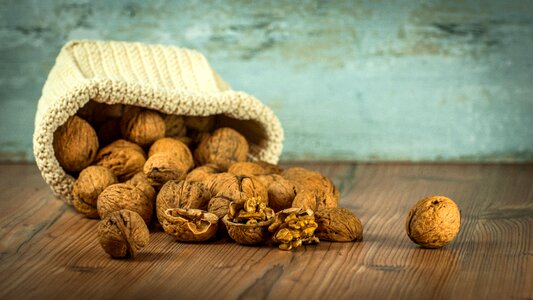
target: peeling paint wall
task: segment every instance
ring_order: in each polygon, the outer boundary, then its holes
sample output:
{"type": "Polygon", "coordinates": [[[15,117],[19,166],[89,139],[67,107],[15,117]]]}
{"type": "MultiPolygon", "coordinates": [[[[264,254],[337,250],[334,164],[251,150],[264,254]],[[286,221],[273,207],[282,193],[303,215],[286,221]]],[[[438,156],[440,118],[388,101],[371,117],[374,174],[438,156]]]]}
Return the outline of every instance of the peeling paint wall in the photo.
{"type": "Polygon", "coordinates": [[[33,159],[31,141],[35,108],[42,86],[60,48],[68,40],[85,38],[136,41],[176,45],[195,48],[204,53],[217,71],[236,89],[253,94],[275,110],[285,128],[286,138],[283,159],[327,159],[439,161],[533,161],[533,6],[533,2],[488,0],[464,1],[201,1],[73,1],[3,0],[0,11],[0,160],[22,161],[33,159]]]}

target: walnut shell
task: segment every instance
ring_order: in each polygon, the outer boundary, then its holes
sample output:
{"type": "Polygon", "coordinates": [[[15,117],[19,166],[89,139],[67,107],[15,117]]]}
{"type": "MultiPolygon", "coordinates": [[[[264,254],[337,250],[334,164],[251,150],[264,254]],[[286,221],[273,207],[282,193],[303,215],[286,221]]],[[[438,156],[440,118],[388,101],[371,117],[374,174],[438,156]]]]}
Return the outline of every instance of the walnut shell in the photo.
{"type": "Polygon", "coordinates": [[[232,201],[228,199],[223,197],[213,197],[209,202],[207,211],[214,214],[221,220],[229,211],[229,207],[231,202],[232,201]]]}
{"type": "Polygon", "coordinates": [[[268,201],[269,205],[274,211],[278,211],[286,209],[292,207],[293,201],[296,196],[296,186],[292,182],[277,174],[269,175],[271,182],[268,186],[268,201]]]}
{"type": "Polygon", "coordinates": [[[230,221],[228,215],[223,217],[223,221],[227,229],[229,235],[233,240],[239,244],[249,245],[262,243],[266,241],[270,238],[270,233],[267,228],[274,222],[274,218],[269,219],[269,220],[252,224],[235,223],[230,221]]]}
{"type": "Polygon", "coordinates": [[[315,210],[324,208],[337,207],[339,202],[340,194],[330,179],[317,172],[297,167],[284,170],[281,175],[286,179],[292,182],[296,186],[297,192],[292,207],[308,208],[315,210]]]}
{"type": "Polygon", "coordinates": [[[270,170],[269,170],[258,164],[254,162],[236,162],[229,167],[228,172],[229,173],[236,175],[246,176],[250,176],[265,175],[270,174],[270,170]]]}
{"type": "Polygon", "coordinates": [[[185,115],[184,120],[186,127],[192,130],[193,130],[201,132],[206,132],[211,131],[214,126],[215,122],[215,117],[213,116],[186,116],[185,115]]]}
{"type": "Polygon", "coordinates": [[[151,202],[155,203],[157,193],[156,192],[154,188],[151,184],[149,179],[148,178],[143,172],[138,172],[140,173],[135,174],[132,178],[125,182],[126,183],[134,186],[140,189],[147,197],[151,202]]]}
{"type": "Polygon", "coordinates": [[[197,209],[171,208],[164,211],[162,218],[161,224],[165,232],[175,237],[176,241],[187,242],[200,242],[205,241],[213,237],[216,233],[218,229],[218,218],[216,215],[197,209]]]}
{"type": "Polygon", "coordinates": [[[144,152],[140,146],[122,139],[116,141],[101,149],[96,156],[96,165],[103,166],[109,168],[118,178],[120,182],[127,180],[137,173],[142,171],[146,160],[144,152]]]}
{"type": "Polygon", "coordinates": [[[227,170],[233,163],[238,162],[246,161],[248,155],[249,147],[248,143],[243,135],[242,135],[234,129],[225,127],[217,129],[209,138],[202,141],[199,145],[195,152],[195,159],[201,164],[213,163],[218,165],[227,170]]]}
{"type": "Polygon", "coordinates": [[[425,248],[440,248],[452,241],[460,230],[460,210],[454,201],[449,198],[442,196],[432,196],[423,199],[416,203],[411,209],[406,219],[406,230],[409,237],[412,241],[425,248]]]}
{"type": "Polygon", "coordinates": [[[72,116],[54,132],[53,148],[57,159],[62,168],[68,172],[79,172],[91,164],[95,158],[99,145],[98,138],[95,131],[89,123],[77,116],[72,116]]]}
{"type": "Polygon", "coordinates": [[[114,258],[132,257],[133,258],[139,250],[148,244],[150,238],[147,226],[139,214],[129,210],[124,209],[110,213],[102,220],[98,223],[98,235],[100,244],[104,251],[114,258]]]}
{"type": "Polygon", "coordinates": [[[339,242],[362,241],[363,237],[363,227],[360,220],[349,210],[345,208],[326,208],[315,211],[315,220],[319,227],[315,231],[315,235],[321,240],[339,242]]]}
{"type": "Polygon", "coordinates": [[[124,138],[142,146],[143,147],[148,146],[158,139],[165,136],[165,122],[158,112],[151,110],[138,107],[130,107],[125,110],[121,120],[121,131],[124,138]]]}
{"type": "Polygon", "coordinates": [[[218,197],[223,197],[236,202],[243,202],[252,197],[258,197],[268,202],[268,193],[266,187],[257,179],[253,177],[241,176],[237,176],[227,173],[220,173],[213,177],[208,187],[211,194],[218,197]]]}
{"type": "Polygon", "coordinates": [[[192,154],[189,149],[187,145],[180,140],[174,138],[167,137],[156,140],[151,146],[148,153],[148,157],[152,156],[159,153],[170,152],[177,156],[177,159],[186,161],[190,164],[193,164],[193,159],[192,154]]]}
{"type": "Polygon", "coordinates": [[[267,174],[281,174],[283,171],[283,169],[277,165],[273,164],[260,160],[256,161],[254,163],[260,166],[264,169],[266,170],[267,174]]]}
{"type": "Polygon", "coordinates": [[[161,152],[149,157],[142,170],[154,185],[161,185],[170,180],[178,180],[185,179],[187,173],[193,166],[192,156],[191,160],[181,159],[173,152],[161,152]]]}
{"type": "Polygon", "coordinates": [[[165,183],[162,187],[157,196],[156,205],[156,213],[159,221],[162,222],[166,210],[173,208],[188,208],[206,210],[211,196],[203,184],[196,182],[192,182],[184,180],[172,180],[165,183]]]}
{"type": "Polygon", "coordinates": [[[72,192],[73,196],[73,201],[72,203],[75,209],[89,218],[99,218],[97,207],[97,199],[101,192],[107,187],[118,182],[116,176],[107,168],[100,166],[89,166],[80,172],[79,176],[74,183],[72,192]]]}
{"type": "Polygon", "coordinates": [[[146,224],[150,223],[153,210],[153,204],[143,192],[143,191],[132,185],[124,183],[119,183],[108,186],[99,196],[97,200],[97,209],[101,218],[104,218],[107,214],[124,209],[128,209],[137,213],[141,216],[146,224]]]}
{"type": "Polygon", "coordinates": [[[219,166],[212,164],[205,164],[207,165],[200,166],[194,169],[187,174],[186,179],[186,180],[191,181],[203,183],[206,187],[210,186],[210,184],[211,180],[215,177],[213,175],[219,174],[224,172],[219,166]]]}
{"type": "Polygon", "coordinates": [[[186,135],[187,130],[184,119],[182,116],[174,115],[168,115],[168,114],[163,117],[165,124],[165,136],[168,137],[182,137],[186,135]]]}

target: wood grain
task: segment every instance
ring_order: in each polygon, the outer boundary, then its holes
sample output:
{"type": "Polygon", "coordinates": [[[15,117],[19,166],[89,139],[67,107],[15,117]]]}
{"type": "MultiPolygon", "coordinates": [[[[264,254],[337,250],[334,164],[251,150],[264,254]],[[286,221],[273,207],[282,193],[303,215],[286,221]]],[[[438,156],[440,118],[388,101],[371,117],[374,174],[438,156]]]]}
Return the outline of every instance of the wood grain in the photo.
{"type": "Polygon", "coordinates": [[[0,165],[0,299],[61,298],[122,298],[145,299],[149,298],[200,299],[367,299],[393,298],[398,299],[533,299],[533,165],[442,165],[315,163],[286,163],[285,167],[296,165],[317,170],[332,178],[342,192],[341,205],[354,211],[364,223],[364,241],[360,243],[322,243],[287,252],[268,247],[246,247],[222,240],[207,244],[186,244],[174,242],[171,237],[159,232],[152,233],[150,244],[140,252],[135,261],[109,259],[97,244],[95,228],[97,221],[85,219],[53,196],[33,165],[0,165]],[[404,231],[404,219],[411,205],[424,196],[433,194],[447,195],[457,202],[462,212],[462,228],[456,240],[445,248],[434,250],[421,249],[408,239],[404,231]]]}

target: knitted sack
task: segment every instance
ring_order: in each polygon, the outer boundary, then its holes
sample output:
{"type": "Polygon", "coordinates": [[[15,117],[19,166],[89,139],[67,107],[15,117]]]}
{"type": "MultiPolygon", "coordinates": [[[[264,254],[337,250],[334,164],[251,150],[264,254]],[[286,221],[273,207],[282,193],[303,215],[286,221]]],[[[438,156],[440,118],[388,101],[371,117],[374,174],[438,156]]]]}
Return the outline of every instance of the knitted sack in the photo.
{"type": "Polygon", "coordinates": [[[243,92],[233,91],[210,66],[204,56],[193,50],[168,46],[108,41],[94,41],[82,40],[68,42],[60,52],[43,88],[42,95],[38,102],[33,140],[34,153],[37,165],[44,179],[51,188],[55,195],[69,202],[71,201],[71,190],[75,179],[64,171],[55,157],[53,145],[54,132],[90,100],[107,104],[126,104],[144,107],[169,114],[196,116],[220,115],[225,121],[226,125],[234,128],[246,136],[251,145],[250,152],[252,159],[259,159],[276,164],[282,149],[283,131],[279,120],[271,110],[257,99],[243,92]]]}

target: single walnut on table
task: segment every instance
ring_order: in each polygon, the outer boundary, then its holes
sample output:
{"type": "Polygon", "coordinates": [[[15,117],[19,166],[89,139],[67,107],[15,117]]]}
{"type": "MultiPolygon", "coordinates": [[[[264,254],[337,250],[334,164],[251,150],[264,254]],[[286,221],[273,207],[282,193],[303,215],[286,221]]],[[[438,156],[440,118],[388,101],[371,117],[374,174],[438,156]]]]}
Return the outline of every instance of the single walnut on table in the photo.
{"type": "Polygon", "coordinates": [[[77,116],[72,116],[61,126],[54,132],[53,148],[54,148],[55,155],[60,165],[68,172],[79,172],[91,164],[95,158],[99,145],[98,138],[95,131],[88,122],[77,116]]]}
{"type": "Polygon", "coordinates": [[[106,253],[108,253],[111,257],[116,258],[134,257],[138,250],[147,245],[149,241],[149,230],[140,215],[132,211],[124,209],[110,213],[102,220],[100,222],[98,226],[98,235],[100,244],[106,253]]]}
{"type": "Polygon", "coordinates": [[[165,232],[175,237],[176,241],[187,242],[200,242],[205,241],[213,237],[216,233],[218,229],[218,217],[211,213],[196,209],[176,208],[169,208],[163,213],[161,224],[165,232]]]}
{"type": "Polygon", "coordinates": [[[315,219],[318,226],[314,234],[321,240],[339,242],[362,241],[363,237],[363,227],[361,221],[349,210],[345,208],[326,208],[315,211],[315,219]]]}
{"type": "Polygon", "coordinates": [[[416,203],[411,209],[406,219],[406,230],[409,237],[412,241],[425,248],[439,248],[444,246],[453,240],[459,231],[461,222],[460,211],[456,203],[449,198],[442,196],[432,196],[423,199],[416,203]]]}
{"type": "Polygon", "coordinates": [[[258,244],[263,242],[269,237],[268,227],[273,221],[274,214],[273,210],[267,207],[267,201],[258,197],[252,197],[244,202],[233,202],[230,204],[228,214],[222,219],[228,231],[229,236],[236,242],[240,244],[258,244]]]}
{"type": "Polygon", "coordinates": [[[268,230],[274,234],[272,240],[276,243],[278,243],[281,250],[290,250],[303,244],[308,244],[319,243],[319,239],[313,234],[318,226],[315,221],[313,211],[308,209],[306,210],[299,208],[288,208],[277,213],[274,222],[269,226],[268,230]]]}
{"type": "Polygon", "coordinates": [[[89,166],[80,172],[80,174],[73,186],[72,194],[73,196],[73,205],[76,210],[89,218],[99,218],[97,207],[97,201],[98,197],[103,190],[109,186],[118,182],[116,176],[107,168],[100,166],[89,166]]]}

